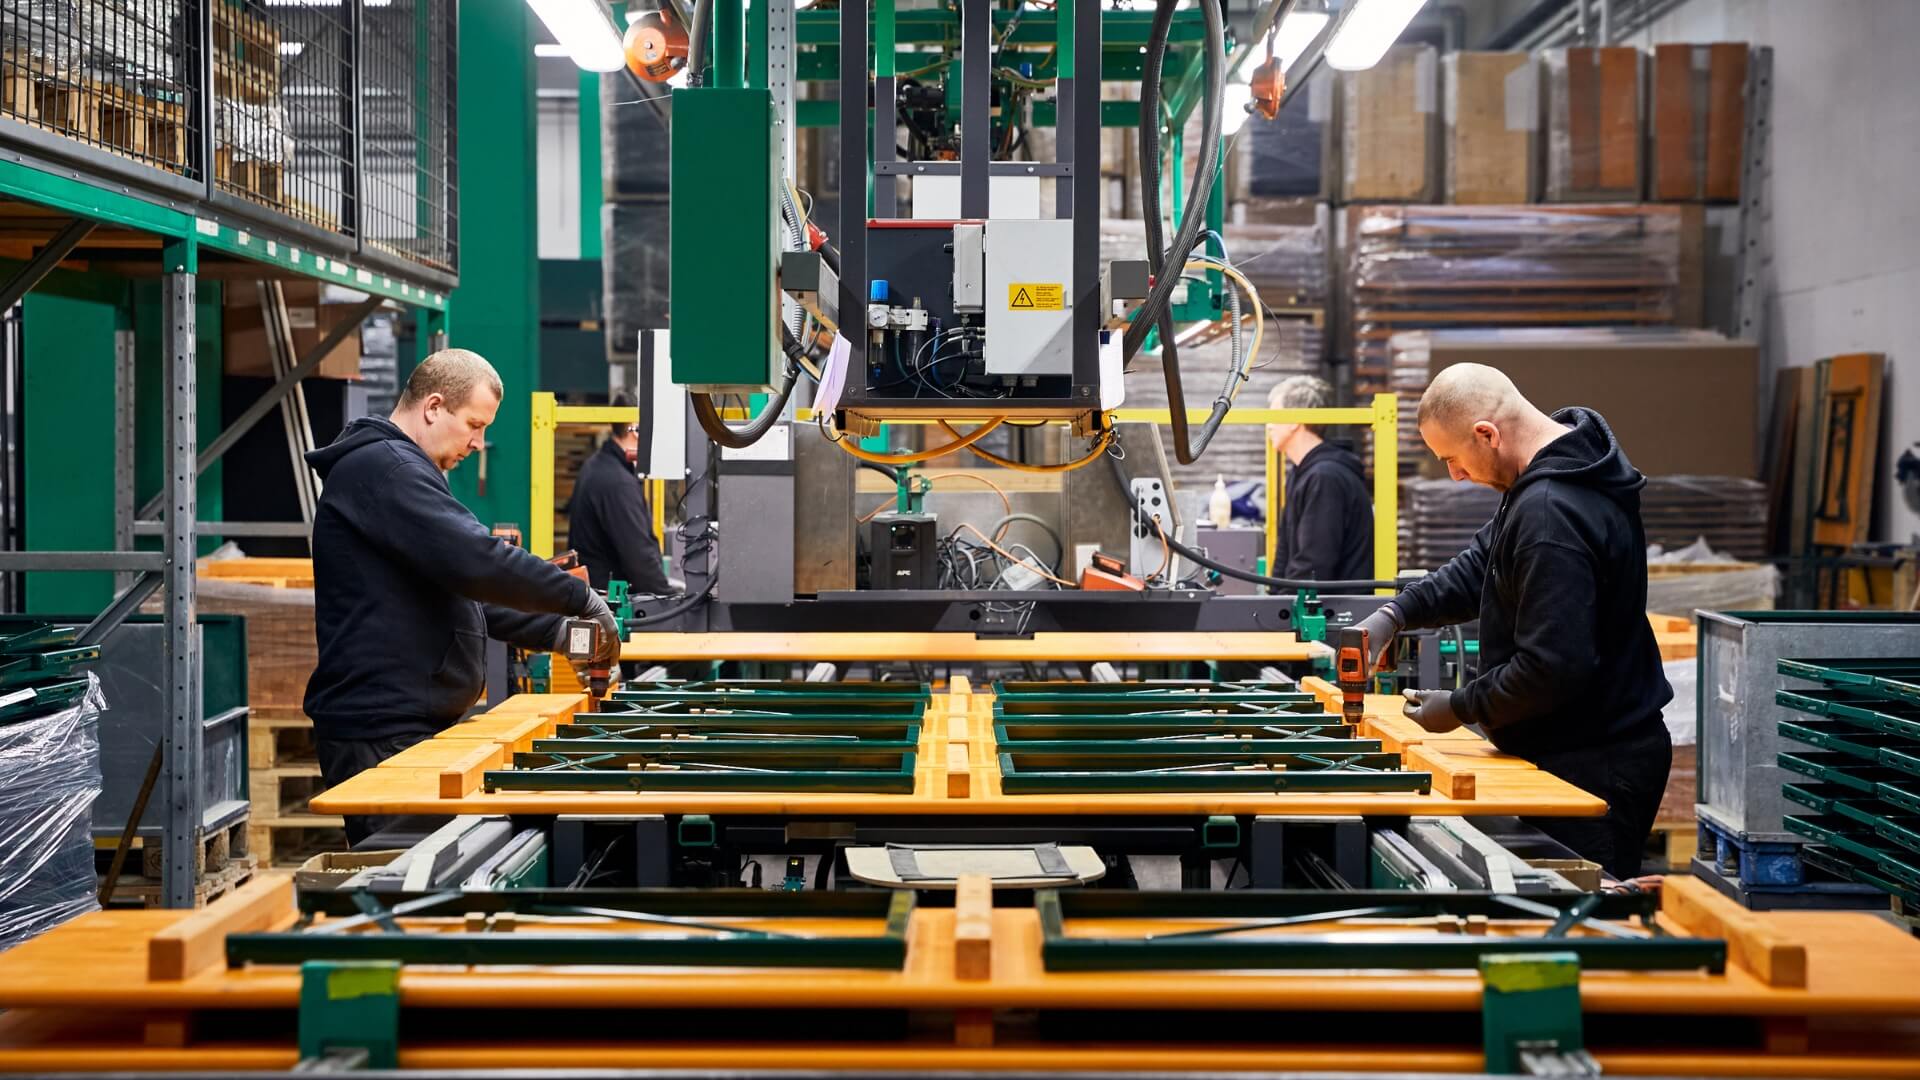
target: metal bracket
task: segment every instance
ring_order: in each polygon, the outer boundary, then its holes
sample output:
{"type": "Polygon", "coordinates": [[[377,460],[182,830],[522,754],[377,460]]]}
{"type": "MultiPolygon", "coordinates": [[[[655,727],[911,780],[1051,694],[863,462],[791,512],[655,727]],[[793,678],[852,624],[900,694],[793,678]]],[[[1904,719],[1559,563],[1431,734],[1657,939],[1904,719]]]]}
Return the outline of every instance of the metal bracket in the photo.
{"type": "Polygon", "coordinates": [[[302,984],[298,1022],[298,1042],[302,1060],[295,1071],[337,1071],[357,1064],[372,1069],[397,1069],[399,1022],[398,982],[402,964],[396,961],[309,961],[301,964],[302,984]]]}
{"type": "Polygon", "coordinates": [[[1576,953],[1554,953],[1489,955],[1481,957],[1483,1038],[1487,1073],[1545,1076],[1598,1076],[1601,1070],[1584,1048],[1579,986],[1580,964],[1576,953]]]}

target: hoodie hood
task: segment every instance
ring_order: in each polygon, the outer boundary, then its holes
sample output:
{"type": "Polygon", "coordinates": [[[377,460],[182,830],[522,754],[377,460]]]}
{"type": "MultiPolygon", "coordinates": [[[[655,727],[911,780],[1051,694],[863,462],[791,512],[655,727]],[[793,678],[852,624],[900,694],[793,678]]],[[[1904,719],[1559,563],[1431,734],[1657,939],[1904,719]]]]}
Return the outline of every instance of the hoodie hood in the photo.
{"type": "Polygon", "coordinates": [[[400,429],[389,420],[369,417],[355,420],[346,426],[331,444],[307,453],[304,458],[324,482],[332,468],[351,453],[363,447],[382,442],[397,442],[403,444],[403,448],[424,459],[426,454],[400,429]]]}
{"type": "Polygon", "coordinates": [[[1324,468],[1344,469],[1365,482],[1367,476],[1360,457],[1347,447],[1328,441],[1324,441],[1304,456],[1298,466],[1293,467],[1294,475],[1301,475],[1307,471],[1324,468]]]}
{"type": "Polygon", "coordinates": [[[1550,478],[1591,488],[1620,502],[1637,504],[1637,493],[1646,485],[1645,477],[1632,466],[1604,419],[1594,410],[1575,406],[1552,413],[1552,419],[1573,429],[1545,446],[1521,474],[1508,495],[1509,500],[1526,486],[1541,479],[1550,478]]]}

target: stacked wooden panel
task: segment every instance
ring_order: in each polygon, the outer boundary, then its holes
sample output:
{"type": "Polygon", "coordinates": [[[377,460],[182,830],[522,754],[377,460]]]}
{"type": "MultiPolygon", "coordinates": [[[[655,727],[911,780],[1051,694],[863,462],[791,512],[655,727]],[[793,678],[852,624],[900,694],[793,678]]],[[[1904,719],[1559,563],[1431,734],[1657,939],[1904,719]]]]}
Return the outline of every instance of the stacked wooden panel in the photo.
{"type": "Polygon", "coordinates": [[[1661,201],[1731,202],[1739,200],[1746,119],[1746,89],[1750,48],[1747,44],[1661,45],[1654,48],[1650,80],[1649,133],[1649,198],[1661,201]]]}
{"type": "Polygon", "coordinates": [[[1426,202],[1434,200],[1439,170],[1438,64],[1436,51],[1428,46],[1394,47],[1378,65],[1365,71],[1343,73],[1340,79],[1340,200],[1344,202],[1426,202]]]}
{"type": "Polygon", "coordinates": [[[1532,202],[1538,195],[1537,137],[1541,107],[1538,65],[1529,53],[1458,52],[1443,59],[1443,112],[1445,128],[1445,200],[1457,204],[1506,204],[1532,202]]]}
{"type": "Polygon", "coordinates": [[[1551,49],[1542,55],[1547,77],[1548,124],[1545,199],[1552,202],[1636,201],[1643,190],[1643,53],[1631,47],[1551,49]]]}

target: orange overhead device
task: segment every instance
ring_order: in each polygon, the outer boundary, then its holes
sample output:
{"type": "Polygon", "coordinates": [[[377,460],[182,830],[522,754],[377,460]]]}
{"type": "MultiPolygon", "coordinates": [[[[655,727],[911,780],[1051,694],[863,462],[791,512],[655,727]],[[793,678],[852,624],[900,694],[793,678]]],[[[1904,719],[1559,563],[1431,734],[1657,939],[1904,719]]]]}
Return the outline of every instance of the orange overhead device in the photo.
{"type": "Polygon", "coordinates": [[[1252,102],[1250,106],[1268,121],[1276,119],[1285,95],[1284,67],[1276,58],[1273,50],[1277,26],[1269,30],[1266,40],[1266,60],[1254,69],[1249,78],[1252,102]]]}
{"type": "Polygon", "coordinates": [[[644,14],[629,25],[622,41],[627,65],[636,77],[653,82],[665,82],[684,69],[689,51],[689,40],[686,30],[671,16],[660,11],[652,11],[644,14]]]}

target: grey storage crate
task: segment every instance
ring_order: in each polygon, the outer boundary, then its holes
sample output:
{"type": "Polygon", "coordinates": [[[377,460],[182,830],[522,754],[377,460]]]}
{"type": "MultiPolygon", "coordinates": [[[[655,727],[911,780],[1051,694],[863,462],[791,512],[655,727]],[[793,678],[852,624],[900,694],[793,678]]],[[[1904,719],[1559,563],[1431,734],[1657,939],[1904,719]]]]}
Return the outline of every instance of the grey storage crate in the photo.
{"type": "Polygon", "coordinates": [[[1699,760],[1696,811],[1701,822],[1748,841],[1801,841],[1805,838],[1785,830],[1781,817],[1789,810],[1781,786],[1794,778],[1777,765],[1778,752],[1799,745],[1780,739],[1777,722],[1791,713],[1774,702],[1777,689],[1808,686],[1777,674],[1780,659],[1920,657],[1920,613],[1800,611],[1714,612],[1697,612],[1699,631],[1697,702],[1699,760]]]}

